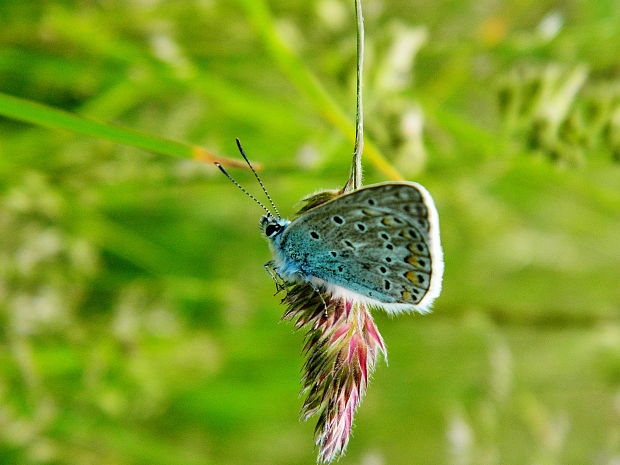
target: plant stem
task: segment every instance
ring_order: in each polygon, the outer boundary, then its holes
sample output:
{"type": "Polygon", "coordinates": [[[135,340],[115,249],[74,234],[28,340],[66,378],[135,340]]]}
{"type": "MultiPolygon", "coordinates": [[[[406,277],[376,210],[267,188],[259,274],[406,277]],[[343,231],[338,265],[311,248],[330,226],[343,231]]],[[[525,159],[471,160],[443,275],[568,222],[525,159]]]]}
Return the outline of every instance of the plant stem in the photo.
{"type": "Polygon", "coordinates": [[[358,189],[362,186],[362,169],[361,160],[364,144],[363,101],[363,73],[364,51],[364,21],[361,0],[355,0],[356,20],[357,55],[356,78],[356,131],[353,158],[350,176],[343,190],[345,192],[358,189]]]}

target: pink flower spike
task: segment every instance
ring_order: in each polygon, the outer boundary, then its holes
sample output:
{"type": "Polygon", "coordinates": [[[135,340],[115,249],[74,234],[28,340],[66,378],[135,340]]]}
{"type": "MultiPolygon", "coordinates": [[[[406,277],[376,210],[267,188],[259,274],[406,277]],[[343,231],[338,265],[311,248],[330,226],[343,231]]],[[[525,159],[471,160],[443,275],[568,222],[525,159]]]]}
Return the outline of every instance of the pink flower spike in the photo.
{"type": "Polygon", "coordinates": [[[364,385],[367,385],[368,381],[367,362],[367,349],[365,345],[359,345],[357,349],[358,361],[361,370],[363,375],[364,385]]]}
{"type": "Polygon", "coordinates": [[[353,302],[349,300],[346,300],[345,303],[345,314],[347,318],[349,317],[353,304],[353,302]]]}
{"type": "Polygon", "coordinates": [[[339,339],[346,333],[349,331],[352,325],[351,323],[346,323],[334,331],[334,333],[330,339],[330,343],[333,343],[339,339]]]}
{"type": "Polygon", "coordinates": [[[367,317],[365,320],[365,328],[369,336],[371,336],[374,341],[378,344],[381,350],[385,355],[386,351],[385,346],[383,340],[376,327],[372,319],[367,317]]]}
{"type": "Polygon", "coordinates": [[[318,417],[315,440],[318,450],[318,460],[322,463],[331,463],[343,455],[348,444],[355,413],[365,392],[380,350],[385,354],[385,346],[367,306],[361,302],[332,297],[329,293],[319,294],[311,285],[300,283],[289,288],[285,300],[289,306],[284,318],[294,322],[296,329],[303,327],[307,330],[304,351],[305,358],[302,393],[306,396],[301,413],[304,420],[314,415],[318,417]]]}
{"type": "Polygon", "coordinates": [[[360,342],[358,337],[355,333],[352,337],[350,343],[349,341],[349,346],[348,358],[347,360],[350,364],[352,360],[357,351],[360,342]]]}

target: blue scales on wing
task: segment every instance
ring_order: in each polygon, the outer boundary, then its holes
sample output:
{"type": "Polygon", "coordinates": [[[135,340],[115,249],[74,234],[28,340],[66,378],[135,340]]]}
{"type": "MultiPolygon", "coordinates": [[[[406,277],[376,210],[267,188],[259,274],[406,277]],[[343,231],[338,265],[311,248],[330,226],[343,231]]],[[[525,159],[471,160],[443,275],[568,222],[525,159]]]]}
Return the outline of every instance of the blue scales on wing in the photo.
{"type": "Polygon", "coordinates": [[[280,252],[288,259],[294,261],[306,279],[314,277],[386,304],[403,304],[416,305],[422,303],[426,297],[434,299],[439,290],[428,292],[440,284],[443,267],[439,237],[437,214],[431,197],[422,187],[414,183],[385,183],[366,187],[338,197],[308,211],[292,222],[283,233],[279,246],[280,252]]]}

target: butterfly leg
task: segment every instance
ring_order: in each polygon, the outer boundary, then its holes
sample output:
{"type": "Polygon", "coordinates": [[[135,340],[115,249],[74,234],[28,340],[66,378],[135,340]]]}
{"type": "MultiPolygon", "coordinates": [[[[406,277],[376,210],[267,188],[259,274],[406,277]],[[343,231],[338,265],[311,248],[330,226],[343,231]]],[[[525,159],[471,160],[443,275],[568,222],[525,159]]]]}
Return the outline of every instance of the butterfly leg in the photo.
{"type": "Polygon", "coordinates": [[[281,276],[278,273],[274,265],[274,261],[270,261],[264,264],[264,268],[270,276],[275,283],[276,287],[276,291],[275,295],[284,290],[286,292],[287,288],[285,283],[281,276]]]}

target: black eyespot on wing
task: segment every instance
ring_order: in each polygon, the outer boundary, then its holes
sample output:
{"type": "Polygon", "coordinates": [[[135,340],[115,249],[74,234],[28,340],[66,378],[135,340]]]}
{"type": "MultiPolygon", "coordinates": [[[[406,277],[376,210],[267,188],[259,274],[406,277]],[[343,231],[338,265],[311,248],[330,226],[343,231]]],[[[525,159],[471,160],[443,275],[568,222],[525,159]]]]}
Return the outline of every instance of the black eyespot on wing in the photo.
{"type": "Polygon", "coordinates": [[[392,262],[392,258],[390,257],[385,257],[385,261],[389,263],[392,262]]]}
{"type": "Polygon", "coordinates": [[[381,233],[380,236],[383,240],[389,240],[390,238],[390,236],[386,233],[381,233]]]}
{"type": "Polygon", "coordinates": [[[379,269],[380,272],[384,274],[387,273],[387,268],[383,266],[380,266],[379,269]]]}
{"type": "Polygon", "coordinates": [[[353,243],[352,243],[348,240],[344,240],[343,243],[344,243],[346,247],[353,249],[355,249],[355,247],[353,243]]]}
{"type": "Polygon", "coordinates": [[[425,251],[424,250],[424,246],[420,243],[417,243],[416,246],[417,249],[421,252],[425,251]]]}
{"type": "Polygon", "coordinates": [[[391,243],[387,243],[386,245],[385,243],[385,248],[389,250],[393,250],[394,248],[394,247],[391,243]]]}
{"type": "Polygon", "coordinates": [[[425,267],[426,265],[426,264],[425,260],[421,259],[418,259],[418,263],[421,267],[425,267]]]}
{"type": "Polygon", "coordinates": [[[330,253],[332,257],[335,257],[333,258],[337,257],[338,254],[336,253],[338,252],[332,251],[330,253]]]}
{"type": "Polygon", "coordinates": [[[376,205],[376,203],[374,199],[370,198],[371,199],[368,199],[367,203],[372,206],[376,205]]]}
{"type": "Polygon", "coordinates": [[[417,278],[419,283],[423,283],[425,278],[424,277],[422,274],[417,274],[417,278]]]}
{"type": "Polygon", "coordinates": [[[344,224],[345,221],[344,218],[338,215],[336,215],[332,217],[333,221],[337,224],[340,225],[344,224]]]}
{"type": "Polygon", "coordinates": [[[343,272],[344,270],[343,266],[338,266],[338,272],[343,272]]]}
{"type": "Polygon", "coordinates": [[[363,223],[357,223],[356,226],[360,232],[365,232],[367,228],[363,223]]]}
{"type": "Polygon", "coordinates": [[[386,280],[384,282],[384,286],[385,290],[389,290],[391,288],[391,284],[390,281],[386,280]]]}
{"type": "Polygon", "coordinates": [[[393,218],[394,223],[399,224],[403,224],[403,221],[397,217],[393,217],[392,220],[393,218]]]}
{"type": "Polygon", "coordinates": [[[418,235],[417,231],[413,229],[409,229],[408,232],[412,239],[418,239],[419,236],[418,235]]]}
{"type": "Polygon", "coordinates": [[[315,231],[311,231],[310,234],[310,236],[314,239],[318,239],[320,238],[319,234],[315,231]]]}

